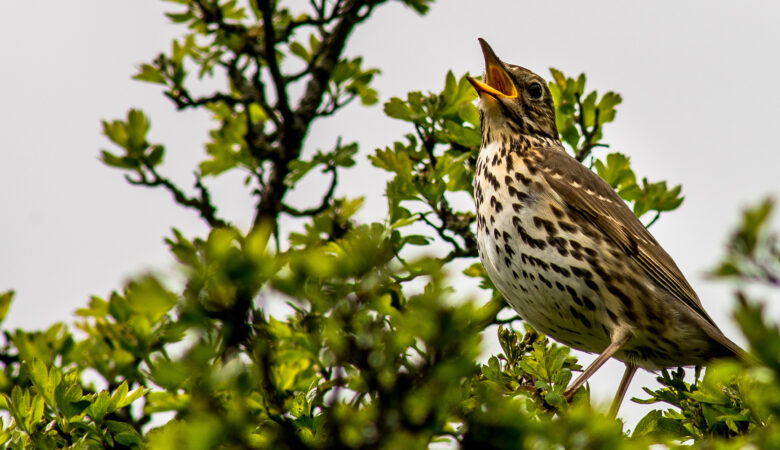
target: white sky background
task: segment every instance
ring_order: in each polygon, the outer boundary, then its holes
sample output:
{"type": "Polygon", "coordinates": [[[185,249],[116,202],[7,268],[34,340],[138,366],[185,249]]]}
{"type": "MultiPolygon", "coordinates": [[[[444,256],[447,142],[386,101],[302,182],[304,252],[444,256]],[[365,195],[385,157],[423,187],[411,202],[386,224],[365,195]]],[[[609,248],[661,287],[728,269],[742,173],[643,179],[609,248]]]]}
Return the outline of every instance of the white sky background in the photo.
{"type": "MultiPolygon", "coordinates": [[[[373,86],[380,92],[380,103],[413,90],[441,90],[446,72],[480,74],[483,60],[476,37],[485,37],[501,58],[547,76],[550,65],[573,77],[585,71],[590,89],[618,91],[624,98],[615,122],[607,126],[604,137],[612,150],[630,154],[637,176],[682,185],[685,201],[679,211],[664,215],[651,231],[678,263],[725,334],[744,343],[731,318],[731,287],[705,279],[705,274],[722,254],[724,243],[743,206],[766,194],[780,195],[780,146],[775,133],[780,123],[780,26],[779,2],[575,2],[540,2],[439,0],[425,19],[397,4],[384,5],[351,36],[346,56],[364,55],[364,66],[383,70],[373,86]]],[[[150,269],[172,272],[172,261],[162,240],[174,226],[189,236],[203,235],[206,228],[193,213],[174,205],[167,192],[129,186],[120,172],[103,166],[98,160],[100,148],[113,148],[101,134],[100,120],[124,117],[129,107],[141,107],[153,119],[150,139],[168,147],[163,172],[188,189],[192,184],[191,170],[204,155],[203,144],[211,124],[202,113],[178,113],[155,85],[130,80],[139,64],[170,48],[170,40],[186,31],[169,23],[162,13],[178,6],[154,1],[83,0],[78,2],[0,2],[0,291],[12,288],[18,292],[4,327],[42,328],[60,320],[71,320],[73,311],[87,302],[90,295],[106,296],[131,276],[150,269]]],[[[339,195],[367,195],[364,219],[381,219],[384,214],[384,175],[366,163],[366,155],[412,131],[405,123],[385,118],[380,105],[367,109],[354,104],[341,115],[316,125],[307,139],[306,150],[329,149],[339,137],[362,144],[358,168],[342,174],[339,195]]],[[[209,180],[221,214],[244,228],[250,224],[252,201],[238,186],[238,178],[209,180]]],[[[612,361],[591,380],[595,395],[608,403],[622,372],[622,364],[612,361]]],[[[621,414],[632,426],[647,408],[625,402],[621,414]]],[[[655,386],[652,374],[640,373],[627,396],[642,396],[641,385],[655,386]]],[[[304,207],[320,200],[317,193],[295,192],[292,201],[304,207]]]]}

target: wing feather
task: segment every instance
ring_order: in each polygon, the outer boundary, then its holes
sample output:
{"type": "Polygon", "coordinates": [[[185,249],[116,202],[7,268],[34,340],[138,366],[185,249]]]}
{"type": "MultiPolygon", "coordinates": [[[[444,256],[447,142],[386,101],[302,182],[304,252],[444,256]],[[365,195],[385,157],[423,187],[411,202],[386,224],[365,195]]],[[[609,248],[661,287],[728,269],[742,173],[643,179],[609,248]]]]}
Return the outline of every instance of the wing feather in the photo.
{"type": "Polygon", "coordinates": [[[704,310],[700,300],[675,263],[610,185],[597,175],[559,148],[546,148],[538,162],[547,182],[568,206],[577,211],[606,235],[643,269],[650,278],[680,301],[687,305],[716,328],[714,322],[704,310]]]}

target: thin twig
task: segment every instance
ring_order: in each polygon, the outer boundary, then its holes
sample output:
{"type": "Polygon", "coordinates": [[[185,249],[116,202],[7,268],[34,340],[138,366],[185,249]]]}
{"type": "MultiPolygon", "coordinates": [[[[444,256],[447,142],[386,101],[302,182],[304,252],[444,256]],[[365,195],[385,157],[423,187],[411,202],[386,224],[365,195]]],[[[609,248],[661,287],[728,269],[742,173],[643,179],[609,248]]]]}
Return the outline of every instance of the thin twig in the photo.
{"type": "Polygon", "coordinates": [[[581,101],[581,97],[580,93],[575,93],[576,101],[579,109],[579,113],[577,119],[580,130],[584,139],[583,145],[581,149],[575,149],[575,157],[579,162],[583,162],[590,154],[593,148],[600,145],[592,142],[600,127],[599,120],[600,109],[595,107],[594,118],[594,126],[589,130],[585,123],[583,106],[581,101]]]}
{"type": "Polygon", "coordinates": [[[328,165],[324,172],[331,172],[332,176],[331,182],[328,190],[321,201],[320,205],[312,208],[301,210],[294,208],[282,203],[282,212],[295,217],[310,217],[322,213],[331,205],[331,201],[338,183],[338,172],[336,166],[332,165],[328,165]]]}
{"type": "Polygon", "coordinates": [[[200,217],[206,221],[213,228],[229,226],[227,222],[216,215],[216,207],[211,203],[209,191],[202,182],[200,176],[196,173],[196,180],[195,187],[200,191],[200,198],[193,197],[189,197],[177,186],[167,178],[160,175],[157,171],[155,167],[144,162],[145,171],[142,169],[138,171],[139,179],[135,180],[128,175],[124,175],[127,182],[133,185],[139,185],[149,187],[157,187],[161,186],[170,192],[177,203],[187,208],[193,209],[199,212],[200,217]],[[146,174],[146,170],[154,177],[150,180],[146,174]]]}
{"type": "Polygon", "coordinates": [[[653,219],[646,225],[645,224],[645,228],[650,228],[659,218],[661,214],[661,212],[659,211],[657,211],[653,219]]]}

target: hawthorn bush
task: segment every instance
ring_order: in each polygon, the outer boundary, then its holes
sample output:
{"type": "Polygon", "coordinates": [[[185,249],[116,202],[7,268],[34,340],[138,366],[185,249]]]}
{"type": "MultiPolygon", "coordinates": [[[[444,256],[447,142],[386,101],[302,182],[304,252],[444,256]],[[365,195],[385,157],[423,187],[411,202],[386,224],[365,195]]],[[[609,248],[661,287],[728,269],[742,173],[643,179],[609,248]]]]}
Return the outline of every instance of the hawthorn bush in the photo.
{"type": "MultiPolygon", "coordinates": [[[[131,109],[125,118],[103,122],[104,133],[115,147],[101,152],[103,163],[122,172],[130,184],[168,191],[177,205],[198,215],[211,229],[205,236],[186,236],[174,229],[165,241],[187,281],[178,289],[153,274],[141,276],[105,298],[93,297],[71,324],[59,323],[43,331],[4,330],[0,358],[0,408],[5,411],[0,440],[8,448],[424,448],[434,445],[469,448],[624,448],[688,444],[709,448],[780,447],[780,333],[748,292],[750,283],[780,288],[780,244],[770,227],[771,199],[764,200],[745,212],[714,275],[735,281],[736,316],[756,360],[750,363],[726,362],[702,371],[661,371],[660,388],[635,401],[659,404],[632,431],[592,407],[585,391],[569,406],[561,395],[579,365],[570,351],[524,325],[506,306],[477,260],[472,203],[458,200],[469,197],[480,136],[474,92],[463,76],[445,73],[442,92],[414,92],[383,104],[388,119],[407,122],[409,133],[384,147],[368,152],[355,142],[342,142],[323,152],[305,138],[312,124],[357,100],[368,107],[379,101],[371,82],[378,71],[343,53],[349,34],[387,0],[313,0],[296,11],[269,0],[176,0],[169,18],[182,26],[182,37],[140,69],[134,78],[158,85],[179,110],[208,110],[214,124],[191,189],[174,184],[164,173],[165,146],[147,141],[151,120],[140,109],[131,109]],[[386,188],[387,216],[380,222],[363,223],[354,217],[366,198],[338,198],[335,194],[341,174],[363,157],[391,176],[386,188]],[[209,179],[237,172],[256,201],[251,229],[242,231],[221,215],[209,192],[209,179]],[[321,188],[319,202],[306,209],[287,202],[288,191],[303,183],[310,189],[321,188]],[[495,327],[502,352],[479,364],[482,341],[494,338],[495,327]],[[205,78],[223,82],[223,89],[201,96],[194,87],[205,78]],[[479,299],[462,298],[452,286],[480,285],[479,299]],[[314,171],[328,175],[331,181],[320,187],[306,176],[314,171]],[[280,220],[290,217],[302,225],[293,233],[280,220]]],[[[587,91],[585,74],[572,79],[552,68],[550,87],[556,101],[559,132],[570,152],[607,180],[649,226],[682,203],[681,188],[637,178],[626,155],[604,152],[603,127],[614,120],[621,96],[587,91]]],[[[426,14],[432,0],[397,0],[418,14],[426,14]]],[[[0,293],[0,318],[7,313],[14,292],[0,293]]]]}

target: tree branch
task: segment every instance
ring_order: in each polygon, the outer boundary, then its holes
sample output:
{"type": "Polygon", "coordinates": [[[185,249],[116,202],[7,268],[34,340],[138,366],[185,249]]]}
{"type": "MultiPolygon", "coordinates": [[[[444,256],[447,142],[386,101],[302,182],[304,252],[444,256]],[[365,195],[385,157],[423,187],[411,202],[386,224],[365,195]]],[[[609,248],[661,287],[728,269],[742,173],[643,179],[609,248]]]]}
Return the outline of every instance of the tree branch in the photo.
{"type": "Polygon", "coordinates": [[[157,187],[162,186],[171,193],[176,203],[188,208],[198,211],[199,215],[203,219],[213,228],[229,226],[227,222],[217,216],[216,212],[216,208],[211,202],[210,193],[203,183],[201,177],[195,172],[196,181],[194,186],[199,190],[200,197],[189,197],[177,186],[167,178],[160,176],[153,166],[144,163],[145,169],[152,175],[152,179],[148,178],[145,171],[139,170],[138,174],[140,178],[136,180],[132,179],[129,175],[124,175],[127,182],[133,185],[137,185],[149,187],[157,187]]]}
{"type": "Polygon", "coordinates": [[[592,151],[592,149],[598,146],[607,146],[605,145],[592,142],[600,127],[599,120],[599,108],[595,107],[594,120],[594,126],[589,130],[585,123],[583,110],[583,106],[581,100],[581,96],[579,93],[575,93],[575,97],[577,102],[579,113],[577,118],[579,127],[581,131],[584,141],[583,145],[581,149],[575,149],[575,157],[579,162],[583,162],[588,157],[592,151]]]}
{"type": "Polygon", "coordinates": [[[264,48],[265,61],[269,70],[276,92],[276,107],[280,112],[285,123],[289,124],[293,124],[295,119],[291,110],[286,90],[286,85],[285,80],[278,65],[275,46],[277,42],[273,25],[273,17],[275,6],[271,4],[271,0],[260,0],[259,3],[263,16],[264,48]]]}
{"type": "MultiPolygon", "coordinates": [[[[272,166],[265,187],[262,191],[256,208],[255,225],[264,220],[269,220],[275,224],[278,215],[283,209],[282,201],[288,188],[284,181],[289,171],[288,163],[300,157],[304,138],[312,121],[318,116],[318,109],[322,103],[329,79],[344,49],[347,38],[356,25],[366,18],[372,9],[384,0],[350,0],[342,7],[340,2],[336,5],[333,14],[338,14],[338,20],[331,31],[325,34],[317,52],[313,57],[316,62],[311,71],[311,75],[297,107],[289,118],[282,110],[282,125],[279,131],[279,156],[272,160],[272,166]],[[360,15],[359,11],[368,5],[368,13],[360,15]]],[[[284,84],[285,80],[279,72],[275,60],[267,60],[274,83],[284,84]]],[[[262,3],[265,17],[271,17],[272,11],[271,4],[267,0],[262,3]]],[[[266,54],[274,37],[272,33],[266,30],[266,54]]],[[[277,84],[278,94],[285,91],[277,84]]]]}
{"type": "Polygon", "coordinates": [[[322,213],[330,206],[332,198],[335,192],[335,189],[338,183],[338,174],[336,166],[329,165],[325,171],[332,173],[331,183],[319,206],[303,210],[301,210],[294,208],[282,203],[282,212],[295,217],[304,217],[313,216],[322,213]]]}

